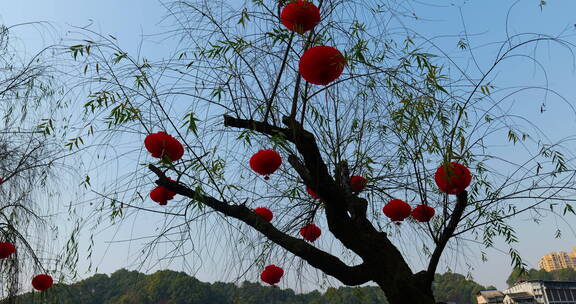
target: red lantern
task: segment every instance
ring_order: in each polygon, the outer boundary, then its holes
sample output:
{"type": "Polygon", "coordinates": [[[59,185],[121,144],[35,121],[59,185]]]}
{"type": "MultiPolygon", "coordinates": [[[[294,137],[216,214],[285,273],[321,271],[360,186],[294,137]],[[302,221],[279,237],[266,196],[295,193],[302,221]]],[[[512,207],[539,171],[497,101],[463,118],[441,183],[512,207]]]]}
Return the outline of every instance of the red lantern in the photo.
{"type": "Polygon", "coordinates": [[[321,85],[326,85],[335,80],[342,74],[345,64],[345,57],[336,49],[329,46],[317,46],[306,50],[300,59],[299,66],[299,72],[305,80],[311,83],[321,85]]]}
{"type": "Polygon", "coordinates": [[[306,191],[312,198],[317,199],[320,197],[317,194],[317,193],[307,186],[306,189],[306,191]]]}
{"type": "Polygon", "coordinates": [[[150,193],[150,198],[161,205],[166,205],[168,200],[172,200],[174,197],[176,193],[169,190],[165,187],[161,186],[156,186],[150,193]]]}
{"type": "Polygon", "coordinates": [[[4,183],[4,179],[0,177],[0,185],[4,183]]]}
{"type": "Polygon", "coordinates": [[[300,231],[300,235],[304,237],[304,239],[308,241],[313,242],[317,239],[318,239],[321,234],[321,229],[317,226],[314,224],[306,224],[300,231]]]}
{"type": "Polygon", "coordinates": [[[0,259],[3,259],[7,258],[13,254],[16,250],[15,246],[12,243],[8,242],[0,242],[0,259]]]}
{"type": "Polygon", "coordinates": [[[253,211],[262,217],[265,221],[270,222],[273,218],[273,214],[268,208],[264,207],[259,207],[253,210],[253,211]]]}
{"type": "Polygon", "coordinates": [[[428,222],[435,215],[435,211],[432,207],[422,204],[415,207],[412,211],[411,216],[416,220],[420,222],[428,222]]]}
{"type": "Polygon", "coordinates": [[[280,167],[282,160],[279,154],[275,151],[271,149],[261,150],[252,156],[250,160],[250,167],[257,173],[265,176],[264,179],[269,180],[269,174],[273,173],[280,167]]]}
{"type": "Polygon", "coordinates": [[[152,157],[158,158],[162,158],[166,157],[170,161],[176,161],[180,159],[183,155],[184,149],[181,143],[176,139],[170,135],[164,132],[156,132],[148,135],[145,139],[144,143],[146,148],[152,155],[152,157]]]}
{"type": "Polygon", "coordinates": [[[360,193],[365,187],[367,182],[366,178],[365,178],[361,176],[352,176],[349,182],[352,192],[360,193]]]}
{"type": "Polygon", "coordinates": [[[281,13],[281,20],[282,24],[292,31],[302,34],[307,31],[312,30],[320,21],[320,10],[312,3],[306,0],[296,0],[286,5],[283,9],[281,13]]]}
{"type": "Polygon", "coordinates": [[[271,285],[277,284],[280,280],[284,273],[283,269],[272,264],[265,267],[264,271],[262,272],[260,277],[262,281],[271,285]]]}
{"type": "Polygon", "coordinates": [[[390,220],[398,224],[410,215],[411,211],[411,208],[409,204],[401,200],[397,199],[393,199],[383,207],[383,212],[386,216],[390,218],[390,220]]]}
{"type": "Polygon", "coordinates": [[[53,280],[51,276],[47,274],[40,274],[33,278],[32,283],[33,287],[37,290],[42,291],[49,289],[53,284],[53,280]]]}
{"type": "Polygon", "coordinates": [[[452,162],[449,162],[438,167],[435,173],[435,180],[436,184],[441,191],[450,194],[458,194],[464,191],[466,187],[470,186],[471,180],[471,174],[469,170],[464,166],[460,164],[452,162]]]}

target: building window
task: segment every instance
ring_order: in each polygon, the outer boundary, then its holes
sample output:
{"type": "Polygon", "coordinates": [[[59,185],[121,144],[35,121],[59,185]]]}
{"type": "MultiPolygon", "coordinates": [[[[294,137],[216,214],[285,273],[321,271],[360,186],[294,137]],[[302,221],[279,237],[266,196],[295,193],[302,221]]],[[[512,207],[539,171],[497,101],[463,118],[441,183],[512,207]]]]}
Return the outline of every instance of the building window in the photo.
{"type": "Polygon", "coordinates": [[[546,296],[550,302],[551,301],[553,300],[552,295],[550,289],[547,289],[545,290],[546,296]]]}
{"type": "Polygon", "coordinates": [[[560,301],[560,299],[559,294],[557,289],[551,289],[552,293],[553,301],[560,301]]]}
{"type": "Polygon", "coordinates": [[[563,301],[567,301],[564,291],[565,290],[559,289],[558,288],[558,293],[560,297],[560,300],[563,301]]]}
{"type": "Polygon", "coordinates": [[[568,301],[572,301],[576,300],[572,295],[571,291],[568,289],[564,289],[565,294],[566,292],[566,297],[568,301]]]}

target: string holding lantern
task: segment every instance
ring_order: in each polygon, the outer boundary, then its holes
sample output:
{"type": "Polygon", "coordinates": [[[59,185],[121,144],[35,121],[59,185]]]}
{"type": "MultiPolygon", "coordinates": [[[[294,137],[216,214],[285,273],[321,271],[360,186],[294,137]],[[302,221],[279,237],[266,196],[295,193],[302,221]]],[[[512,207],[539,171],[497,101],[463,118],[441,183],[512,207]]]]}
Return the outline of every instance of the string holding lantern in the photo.
{"type": "Polygon", "coordinates": [[[4,259],[9,257],[16,251],[16,247],[10,242],[0,242],[0,259],[4,259]]]}
{"type": "Polygon", "coordinates": [[[35,276],[32,281],[32,285],[36,290],[43,291],[49,289],[53,284],[53,280],[51,276],[47,274],[40,274],[36,276],[35,276]]]}
{"type": "Polygon", "coordinates": [[[260,150],[256,153],[250,158],[250,168],[260,175],[264,175],[264,179],[267,180],[269,179],[269,175],[275,172],[280,166],[282,162],[281,157],[279,153],[271,149],[264,150],[260,150]]]}
{"type": "Polygon", "coordinates": [[[472,176],[468,168],[461,164],[453,162],[449,162],[439,166],[436,171],[434,176],[436,184],[441,191],[448,194],[458,194],[462,192],[470,185],[472,176]]]}
{"type": "Polygon", "coordinates": [[[401,200],[397,199],[393,199],[383,207],[383,213],[392,221],[396,223],[397,225],[411,214],[411,208],[409,204],[401,200]]]}
{"type": "Polygon", "coordinates": [[[272,211],[265,207],[258,207],[253,210],[255,213],[262,217],[265,221],[269,222],[273,219],[273,215],[272,211]]]}
{"type": "Polygon", "coordinates": [[[319,198],[318,194],[310,188],[311,187],[306,186],[306,191],[312,198],[317,199],[319,198]]]}
{"type": "Polygon", "coordinates": [[[326,85],[335,80],[342,74],[346,62],[344,57],[336,48],[329,46],[318,46],[307,49],[301,57],[299,63],[299,73],[308,82],[319,85],[326,85]]]}
{"type": "Polygon", "coordinates": [[[411,215],[414,219],[420,222],[428,222],[435,214],[435,209],[427,205],[421,204],[420,204],[412,210],[411,215]]]}
{"type": "Polygon", "coordinates": [[[271,285],[274,285],[278,283],[282,277],[284,273],[283,269],[273,264],[265,267],[260,276],[260,277],[262,281],[271,285]]]}
{"type": "Polygon", "coordinates": [[[365,178],[361,176],[352,176],[349,181],[350,187],[353,193],[354,192],[358,193],[362,191],[363,191],[366,186],[367,182],[366,178],[365,178]]]}
{"type": "Polygon", "coordinates": [[[321,229],[317,226],[314,224],[308,224],[301,228],[300,230],[300,234],[304,239],[308,241],[313,242],[320,237],[321,233],[321,229]]]}
{"type": "Polygon", "coordinates": [[[144,144],[146,148],[151,154],[152,157],[158,158],[165,159],[169,161],[175,161],[180,160],[184,153],[184,148],[180,142],[175,138],[168,134],[161,131],[147,135],[144,141],[144,144]]]}
{"type": "Polygon", "coordinates": [[[280,18],[283,25],[290,30],[302,34],[314,28],[320,21],[320,9],[308,0],[296,0],[286,5],[282,10],[280,18]]]}

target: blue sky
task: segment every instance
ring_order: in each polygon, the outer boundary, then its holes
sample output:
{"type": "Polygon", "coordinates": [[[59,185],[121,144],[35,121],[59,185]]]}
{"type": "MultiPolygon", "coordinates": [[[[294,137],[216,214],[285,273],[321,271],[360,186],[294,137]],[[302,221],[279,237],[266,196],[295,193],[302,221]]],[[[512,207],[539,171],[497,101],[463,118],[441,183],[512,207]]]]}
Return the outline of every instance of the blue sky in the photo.
{"type": "MultiPolygon", "coordinates": [[[[471,44],[483,67],[494,57],[494,47],[480,47],[487,43],[505,40],[507,35],[525,32],[543,33],[553,35],[564,34],[574,36],[576,20],[572,13],[576,11],[576,1],[552,1],[541,11],[536,0],[524,0],[512,7],[514,1],[488,0],[484,1],[436,1],[434,6],[415,7],[425,21],[406,22],[406,26],[427,37],[435,37],[439,35],[461,35],[464,24],[471,37],[471,44]],[[509,19],[506,23],[507,13],[511,7],[509,19]]],[[[118,38],[119,44],[129,51],[135,51],[142,39],[142,34],[152,34],[163,32],[160,21],[166,14],[161,4],[154,0],[127,0],[123,1],[107,0],[96,1],[76,0],[22,0],[18,1],[5,1],[0,8],[0,22],[9,25],[37,21],[47,21],[55,28],[49,31],[54,39],[74,37],[71,26],[83,26],[93,22],[93,29],[104,34],[110,34],[118,38]]],[[[551,217],[547,218],[539,226],[521,217],[515,221],[520,241],[517,247],[531,267],[536,267],[540,256],[551,251],[567,251],[576,246],[576,234],[568,228],[566,224],[551,217]],[[563,228],[563,236],[560,240],[553,237],[558,226],[563,228]]],[[[574,90],[575,72],[569,54],[554,46],[542,45],[538,52],[541,63],[545,65],[549,73],[550,86],[571,100],[575,98],[574,90]]],[[[557,101],[552,98],[547,105],[549,110],[543,114],[536,114],[539,103],[526,94],[526,104],[521,101],[515,106],[550,130],[558,130],[549,136],[560,138],[570,134],[576,127],[574,119],[564,115],[562,107],[554,107],[557,101]]],[[[495,285],[501,288],[505,287],[505,280],[511,269],[508,254],[489,249],[487,263],[478,262],[471,272],[475,280],[485,285],[495,285]]],[[[137,252],[137,244],[111,244],[108,251],[97,249],[95,261],[100,271],[110,273],[123,266],[131,265],[131,255],[137,252]],[[119,256],[118,252],[132,252],[119,256]]],[[[499,77],[499,85],[540,83],[542,76],[534,65],[523,63],[519,66],[512,61],[499,77]]],[[[32,25],[15,28],[15,35],[19,38],[18,46],[31,52],[45,44],[55,42],[39,38],[44,29],[32,25]]],[[[129,238],[133,230],[151,229],[147,222],[156,220],[150,215],[142,215],[138,220],[122,227],[127,230],[117,231],[115,226],[98,235],[96,242],[129,238]]],[[[143,51],[156,58],[170,55],[169,45],[151,42],[144,44],[143,51]]],[[[223,274],[215,273],[209,269],[200,269],[197,275],[199,279],[210,281],[226,278],[223,274]]],[[[461,261],[453,260],[447,255],[446,263],[439,270],[446,270],[448,266],[457,272],[467,272],[461,261]]],[[[456,39],[452,37],[437,38],[440,47],[456,52],[456,39]]],[[[569,222],[574,222],[575,216],[565,218],[569,222]]],[[[81,267],[87,267],[86,262],[81,262],[81,267]]],[[[178,265],[172,265],[174,269],[179,269],[178,265]]],[[[500,245],[505,252],[508,248],[500,245]]]]}

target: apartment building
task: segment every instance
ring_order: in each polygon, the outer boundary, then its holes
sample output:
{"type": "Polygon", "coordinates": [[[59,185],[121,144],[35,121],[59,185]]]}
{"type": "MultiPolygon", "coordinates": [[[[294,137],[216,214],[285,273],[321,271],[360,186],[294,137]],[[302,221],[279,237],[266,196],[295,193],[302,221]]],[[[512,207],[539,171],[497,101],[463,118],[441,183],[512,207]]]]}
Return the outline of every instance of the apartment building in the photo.
{"type": "Polygon", "coordinates": [[[514,286],[502,292],[494,290],[486,291],[482,291],[477,294],[477,300],[478,304],[576,304],[576,282],[564,281],[553,281],[531,280],[518,283],[514,286]]]}
{"type": "Polygon", "coordinates": [[[567,268],[571,268],[576,270],[576,247],[574,247],[572,252],[557,252],[544,255],[540,260],[538,264],[539,268],[544,270],[549,271],[557,270],[567,268]]]}

